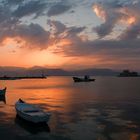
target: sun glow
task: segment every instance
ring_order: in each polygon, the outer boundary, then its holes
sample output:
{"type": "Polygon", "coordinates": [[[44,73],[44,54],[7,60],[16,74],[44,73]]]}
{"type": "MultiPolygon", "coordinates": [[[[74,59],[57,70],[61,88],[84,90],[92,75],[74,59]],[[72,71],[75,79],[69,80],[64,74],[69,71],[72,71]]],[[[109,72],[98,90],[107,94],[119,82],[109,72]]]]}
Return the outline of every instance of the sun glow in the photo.
{"type": "Polygon", "coordinates": [[[7,46],[12,46],[10,47],[15,46],[21,46],[26,42],[24,40],[18,37],[10,38],[12,37],[7,37],[5,38],[4,38],[2,42],[2,46],[6,47],[7,46]]]}
{"type": "Polygon", "coordinates": [[[61,47],[65,46],[70,45],[73,43],[68,39],[62,39],[54,45],[59,46],[63,46],[61,47]]]}
{"type": "Polygon", "coordinates": [[[126,8],[122,8],[118,10],[120,11],[119,12],[123,15],[124,15],[121,19],[120,21],[126,24],[131,25],[135,23],[136,23],[137,19],[137,15],[138,14],[134,13],[128,9],[126,8]]]}
{"type": "Polygon", "coordinates": [[[127,21],[129,25],[130,23],[130,25],[135,23],[136,22],[136,18],[135,17],[130,17],[127,21]]]}

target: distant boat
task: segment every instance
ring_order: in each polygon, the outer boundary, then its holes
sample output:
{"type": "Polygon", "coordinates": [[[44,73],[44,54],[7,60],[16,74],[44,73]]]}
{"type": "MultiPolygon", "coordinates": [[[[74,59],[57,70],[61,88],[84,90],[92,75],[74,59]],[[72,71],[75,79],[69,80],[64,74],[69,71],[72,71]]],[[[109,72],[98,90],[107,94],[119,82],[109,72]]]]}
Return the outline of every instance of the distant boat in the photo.
{"type": "Polygon", "coordinates": [[[36,123],[45,123],[43,122],[47,123],[49,121],[50,117],[50,113],[47,113],[43,111],[43,110],[36,106],[25,102],[22,100],[20,99],[16,102],[15,107],[16,111],[18,116],[25,120],[30,122],[38,124],[36,123]]]}
{"type": "Polygon", "coordinates": [[[0,96],[5,96],[6,90],[6,86],[4,89],[0,89],[0,96]]]}
{"type": "Polygon", "coordinates": [[[137,72],[131,72],[128,70],[123,70],[123,72],[122,72],[117,76],[120,77],[140,77],[140,74],[139,76],[137,72]]]}
{"type": "Polygon", "coordinates": [[[74,77],[73,78],[74,82],[92,82],[96,80],[94,79],[90,79],[89,76],[85,76],[84,78],[74,77]]]}

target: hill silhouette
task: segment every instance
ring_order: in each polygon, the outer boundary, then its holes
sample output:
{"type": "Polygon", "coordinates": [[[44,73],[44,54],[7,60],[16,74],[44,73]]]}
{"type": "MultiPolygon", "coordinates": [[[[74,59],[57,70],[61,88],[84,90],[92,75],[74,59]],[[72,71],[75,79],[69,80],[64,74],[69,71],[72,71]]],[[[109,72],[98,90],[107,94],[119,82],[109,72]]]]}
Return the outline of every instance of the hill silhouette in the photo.
{"type": "Polygon", "coordinates": [[[39,76],[43,74],[47,76],[71,76],[75,75],[80,76],[86,75],[101,76],[113,76],[119,74],[119,73],[120,72],[109,69],[104,68],[100,69],[94,68],[79,70],[65,70],[61,69],[49,68],[37,66],[31,67],[32,68],[16,67],[7,66],[5,67],[0,67],[0,75],[1,77],[5,75],[8,76],[14,77],[27,76],[39,76]]]}

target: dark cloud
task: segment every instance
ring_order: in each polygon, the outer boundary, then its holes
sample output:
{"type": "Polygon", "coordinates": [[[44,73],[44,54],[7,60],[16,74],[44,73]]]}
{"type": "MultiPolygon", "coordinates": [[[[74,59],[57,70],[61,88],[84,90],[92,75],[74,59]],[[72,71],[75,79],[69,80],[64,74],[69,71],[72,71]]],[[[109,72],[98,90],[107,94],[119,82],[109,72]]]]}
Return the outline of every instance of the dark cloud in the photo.
{"type": "Polygon", "coordinates": [[[59,34],[65,32],[68,34],[72,34],[72,35],[80,33],[85,30],[86,27],[78,27],[76,26],[66,27],[66,25],[65,25],[59,21],[49,20],[49,24],[53,27],[56,33],[59,34]]]}
{"type": "Polygon", "coordinates": [[[135,40],[136,46],[133,41],[132,43],[131,40],[127,42],[120,40],[91,40],[85,39],[87,40],[82,40],[82,38],[78,35],[81,33],[87,28],[85,27],[78,27],[74,26],[68,27],[59,21],[49,20],[48,23],[48,25],[50,25],[55,34],[55,38],[54,39],[61,41],[61,39],[67,39],[71,41],[72,43],[72,45],[70,46],[63,46],[63,49],[65,49],[64,53],[70,52],[68,51],[73,52],[72,55],[79,55],[86,54],[84,55],[95,54],[93,53],[104,49],[109,50],[124,49],[133,48],[133,49],[138,47],[139,41],[140,40],[135,40]],[[68,48],[70,49],[67,49],[68,48]]]}
{"type": "Polygon", "coordinates": [[[47,24],[49,25],[54,32],[54,33],[56,36],[62,33],[66,30],[66,26],[62,23],[59,21],[52,20],[48,20],[47,24]]]}
{"type": "Polygon", "coordinates": [[[120,18],[122,18],[123,14],[120,13],[117,9],[121,8],[123,6],[118,2],[120,1],[115,1],[116,0],[112,1],[104,1],[97,3],[94,4],[93,7],[94,10],[98,16],[104,20],[104,23],[99,26],[98,26],[92,29],[97,32],[97,34],[101,37],[103,37],[109,34],[113,31],[113,29],[120,18]]]}
{"type": "Polygon", "coordinates": [[[99,37],[103,38],[101,37],[104,37],[112,32],[115,24],[116,23],[116,19],[114,17],[113,21],[109,22],[106,22],[104,23],[99,26],[93,28],[93,32],[94,30],[99,36],[99,37]]]}
{"type": "Polygon", "coordinates": [[[63,54],[68,57],[79,56],[89,56],[93,57],[97,55],[102,58],[106,57],[108,60],[115,59],[115,60],[119,59],[132,60],[138,62],[140,59],[139,55],[140,53],[140,46],[139,48],[140,40],[139,38],[140,34],[140,19],[139,15],[140,11],[140,1],[137,2],[125,0],[109,0],[98,2],[94,4],[99,11],[98,16],[104,21],[100,26],[94,27],[94,31],[99,35],[100,39],[96,40],[90,40],[85,33],[87,27],[83,26],[84,27],[76,26],[67,26],[60,21],[48,20],[47,24],[50,26],[49,30],[45,30],[41,25],[29,22],[26,24],[22,22],[21,18],[28,16],[33,15],[37,17],[42,14],[48,12],[47,15],[50,16],[54,16],[62,14],[69,10],[73,10],[73,5],[67,2],[57,1],[49,3],[47,0],[38,1],[40,0],[31,1],[33,0],[26,1],[22,0],[23,1],[13,0],[7,0],[7,5],[0,5],[0,26],[1,30],[0,35],[0,43],[2,43],[5,38],[9,37],[15,39],[20,38],[24,42],[23,47],[45,49],[49,46],[57,45],[53,53],[58,53],[63,54]],[[126,28],[119,37],[113,40],[110,39],[106,40],[102,38],[108,35],[113,32],[114,28],[118,22],[122,21],[125,22],[126,28]],[[135,20],[134,23],[128,20],[132,18],[133,16],[135,20]],[[65,41],[62,44],[61,41],[65,41]]]}
{"type": "Polygon", "coordinates": [[[0,43],[2,43],[3,42],[5,38],[14,38],[12,39],[18,38],[23,39],[25,43],[24,47],[36,48],[45,49],[47,48],[49,38],[50,34],[49,31],[47,31],[42,27],[38,24],[34,24],[32,23],[28,25],[20,23],[18,19],[10,17],[10,14],[6,13],[4,17],[1,16],[0,23],[1,32],[0,33],[0,43]]]}
{"type": "Polygon", "coordinates": [[[76,26],[68,28],[69,35],[70,34],[76,34],[80,33],[86,29],[86,27],[74,27],[76,26]]]}
{"type": "Polygon", "coordinates": [[[46,3],[39,1],[30,1],[30,2],[20,5],[19,6],[13,13],[13,15],[19,18],[21,18],[25,16],[28,16],[32,14],[35,14],[35,16],[42,14],[46,9],[46,3]]]}
{"type": "Polygon", "coordinates": [[[126,28],[126,30],[124,30],[124,32],[120,35],[120,39],[125,40],[138,39],[140,35],[140,15],[139,17],[140,9],[140,1],[134,1],[136,2],[130,5],[129,4],[127,8],[126,6],[126,12],[130,14],[131,14],[132,18],[135,20],[131,25],[126,28]]]}
{"type": "Polygon", "coordinates": [[[125,42],[127,41],[121,40],[122,41],[118,40],[119,41],[113,40],[99,40],[89,41],[91,40],[82,41],[79,37],[79,40],[77,41],[73,40],[75,41],[70,45],[62,46],[61,49],[62,49],[61,51],[59,48],[57,53],[59,53],[59,50],[61,54],[63,52],[65,56],[69,56],[73,57],[80,56],[84,57],[85,56],[93,56],[93,57],[97,55],[104,58],[105,57],[107,57],[113,60],[122,59],[126,59],[126,58],[130,60],[131,59],[135,59],[140,61],[140,57],[139,56],[140,52],[140,48],[139,45],[140,41],[139,39],[135,40],[132,41],[132,40],[125,42]]]}
{"type": "Polygon", "coordinates": [[[71,7],[72,6],[68,5],[59,3],[55,5],[50,8],[47,13],[48,16],[54,16],[62,14],[69,10],[71,7]]]}
{"type": "Polygon", "coordinates": [[[127,39],[129,36],[135,38],[139,34],[138,31],[135,30],[138,29],[138,26],[140,22],[140,18],[139,18],[138,14],[140,11],[140,1],[136,1],[120,0],[111,0],[113,1],[107,0],[107,1],[103,1],[97,2],[93,5],[93,8],[95,12],[97,15],[98,16],[103,19],[104,23],[103,23],[99,26],[93,28],[99,36],[100,37],[104,37],[108,35],[113,32],[114,27],[116,26],[118,22],[124,21],[127,24],[131,25],[131,27],[128,27],[126,31],[121,36],[123,40],[126,36],[127,39]],[[132,21],[132,17],[134,19],[135,21],[132,21]],[[134,25],[133,22],[136,22],[134,25]]]}
{"type": "Polygon", "coordinates": [[[25,1],[26,0],[4,0],[3,3],[7,4],[10,5],[8,4],[15,5],[20,4],[21,3],[25,1]]]}
{"type": "Polygon", "coordinates": [[[12,38],[12,30],[16,25],[20,23],[20,22],[17,18],[13,17],[12,17],[11,13],[12,14],[10,9],[6,6],[2,6],[1,4],[0,9],[0,30],[1,28],[0,37],[0,44],[4,39],[4,38],[11,36],[12,38]]]}
{"type": "Polygon", "coordinates": [[[0,5],[0,24],[1,24],[10,19],[11,17],[11,12],[10,14],[11,11],[7,8],[9,7],[5,7],[0,5]]]}
{"type": "Polygon", "coordinates": [[[46,49],[48,46],[49,42],[50,32],[43,29],[45,28],[42,27],[38,24],[34,24],[32,23],[28,25],[24,24],[20,24],[22,23],[14,25],[10,24],[7,26],[1,29],[0,36],[0,43],[2,43],[5,39],[9,37],[10,38],[12,38],[20,45],[20,42],[25,41],[23,42],[25,43],[20,46],[33,49],[46,49]],[[18,41],[21,40],[23,41],[18,41]]]}
{"type": "Polygon", "coordinates": [[[26,45],[29,44],[27,47],[32,48],[37,48],[35,47],[42,49],[46,49],[48,45],[50,33],[43,28],[39,25],[37,24],[33,24],[33,23],[29,25],[21,25],[23,24],[16,26],[16,27],[13,32],[14,32],[14,35],[23,39],[26,41],[26,45]]]}
{"type": "Polygon", "coordinates": [[[58,48],[58,50],[55,50],[55,53],[63,55],[66,57],[70,57],[79,58],[85,60],[84,63],[80,63],[80,64],[85,66],[87,64],[93,64],[95,60],[95,66],[97,63],[97,66],[105,67],[107,66],[115,68],[137,68],[138,65],[139,67],[140,58],[139,56],[140,52],[140,48],[139,46],[140,40],[135,40],[131,41],[131,40],[127,42],[118,40],[119,41],[113,40],[99,40],[89,41],[91,40],[82,41],[79,37],[79,40],[74,40],[72,44],[68,45],[64,45],[58,48]]]}
{"type": "Polygon", "coordinates": [[[133,27],[129,27],[120,35],[120,39],[123,40],[132,40],[138,38],[140,34],[140,23],[138,24],[131,26],[133,27]]]}
{"type": "Polygon", "coordinates": [[[58,22],[60,24],[56,24],[57,22],[58,21],[48,21],[54,23],[55,27],[54,25],[55,30],[59,32],[61,34],[57,34],[54,39],[56,40],[55,43],[60,42],[64,39],[68,39],[70,42],[70,44],[59,44],[57,49],[54,50],[54,53],[60,54],[65,56],[68,57],[81,57],[81,56],[86,58],[87,56],[93,58],[97,56],[100,60],[101,62],[99,63],[105,64],[110,63],[117,62],[121,61],[122,65],[122,66],[127,64],[124,63],[128,63],[134,65],[139,63],[140,59],[139,55],[140,53],[140,49],[139,45],[140,43],[140,39],[122,40],[104,40],[100,39],[96,40],[91,40],[87,39],[83,40],[79,34],[83,32],[86,28],[84,27],[67,27],[60,22],[58,22]],[[62,32],[59,30],[62,29],[62,32]]]}
{"type": "Polygon", "coordinates": [[[46,49],[48,46],[49,39],[50,35],[49,31],[47,31],[42,27],[38,24],[31,23],[27,25],[22,23],[21,20],[22,17],[27,16],[32,14],[36,15],[39,13],[43,12],[45,8],[45,4],[44,4],[39,1],[29,1],[25,3],[19,2],[15,0],[16,1],[5,1],[8,3],[0,5],[0,26],[1,30],[0,35],[0,43],[1,45],[6,38],[11,38],[18,42],[19,46],[31,48],[34,49],[32,48],[46,49]],[[12,4],[17,4],[17,6],[12,7],[14,5],[12,4]],[[24,42],[24,44],[20,44],[20,42],[24,42]],[[19,41],[19,39],[21,40],[23,41],[19,41]],[[17,10],[16,8],[17,7],[17,10]]]}
{"type": "MultiPolygon", "coordinates": [[[[43,12],[47,11],[47,6],[50,5],[53,7],[53,5],[56,6],[56,10],[57,8],[57,6],[63,9],[63,13],[69,6],[64,4],[68,3],[67,2],[60,4],[61,3],[57,1],[51,2],[53,1],[45,1],[47,0],[39,1],[40,0],[30,1],[32,0],[27,1],[21,0],[22,1],[14,0],[7,0],[3,2],[1,2],[0,7],[0,26],[1,30],[0,35],[0,43],[2,44],[5,39],[8,38],[12,38],[15,40],[19,39],[20,38],[23,42],[24,40],[24,46],[23,44],[21,45],[25,47],[36,48],[45,49],[48,47],[50,39],[50,31],[45,30],[45,29],[38,24],[33,23],[29,22],[31,23],[27,25],[24,23],[23,24],[21,18],[32,15],[36,16],[43,14],[43,12]]],[[[60,34],[64,32],[66,28],[65,25],[60,22],[56,21],[51,21],[53,26],[56,27],[54,35],[58,36],[58,34],[60,34]]],[[[59,14],[62,13],[62,9],[59,13],[59,14]]]]}
{"type": "Polygon", "coordinates": [[[66,39],[73,40],[73,41],[78,39],[79,38],[78,35],[79,34],[85,30],[87,28],[85,27],[80,27],[74,26],[70,27],[66,27],[66,25],[65,25],[59,21],[49,20],[48,21],[48,25],[50,25],[53,31],[54,39],[60,41],[62,39],[66,39]]]}

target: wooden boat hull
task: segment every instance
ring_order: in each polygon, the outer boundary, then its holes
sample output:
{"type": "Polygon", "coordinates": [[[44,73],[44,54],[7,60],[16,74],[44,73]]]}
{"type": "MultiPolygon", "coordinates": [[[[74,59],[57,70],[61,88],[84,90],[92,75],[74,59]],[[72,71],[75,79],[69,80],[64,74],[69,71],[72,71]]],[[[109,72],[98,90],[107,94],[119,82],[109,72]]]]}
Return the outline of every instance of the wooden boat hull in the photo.
{"type": "Polygon", "coordinates": [[[73,77],[74,82],[92,82],[96,80],[94,79],[87,79],[75,77],[73,77]]]}
{"type": "Polygon", "coordinates": [[[46,122],[47,124],[48,120],[49,122],[50,116],[49,116],[45,117],[47,116],[41,117],[34,116],[33,118],[33,116],[29,116],[26,114],[25,114],[22,112],[18,110],[16,110],[18,116],[22,118],[27,121],[34,123],[41,123],[46,122]]]}
{"type": "MultiPolygon", "coordinates": [[[[22,108],[19,106],[22,106],[22,103],[17,102],[15,105],[15,108],[18,116],[27,121],[34,123],[43,123],[43,122],[47,123],[49,121],[50,117],[50,113],[46,113],[40,110],[39,109],[40,112],[40,116],[38,113],[36,114],[33,112],[29,112],[31,113],[27,112],[26,112],[20,109],[22,108]]],[[[29,107],[34,105],[27,104],[29,107]]],[[[37,107],[36,109],[38,109],[37,107]]]]}

